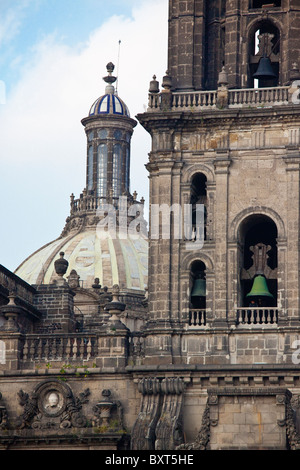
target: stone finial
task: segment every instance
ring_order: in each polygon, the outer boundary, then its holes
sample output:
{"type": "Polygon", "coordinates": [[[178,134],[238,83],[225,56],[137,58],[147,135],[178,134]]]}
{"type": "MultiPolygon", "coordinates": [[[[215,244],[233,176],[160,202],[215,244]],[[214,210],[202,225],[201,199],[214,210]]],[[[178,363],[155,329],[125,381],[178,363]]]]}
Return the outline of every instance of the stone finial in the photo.
{"type": "Polygon", "coordinates": [[[103,79],[107,84],[105,91],[106,94],[112,93],[113,94],[115,93],[115,89],[113,85],[114,81],[115,83],[117,79],[117,77],[113,76],[112,73],[114,70],[115,65],[111,62],[109,62],[106,67],[107,69],[108,75],[104,77],[103,78],[103,79]]]}
{"type": "Polygon", "coordinates": [[[105,306],[105,310],[109,312],[111,316],[109,320],[109,321],[111,325],[111,329],[115,330],[126,329],[127,331],[127,327],[121,322],[119,318],[121,314],[125,309],[125,304],[119,301],[119,296],[120,292],[119,285],[115,284],[112,288],[112,301],[105,306]]]}
{"type": "Polygon", "coordinates": [[[66,272],[69,264],[67,260],[64,259],[64,252],[60,252],[60,257],[59,259],[55,261],[54,266],[55,264],[55,270],[57,275],[62,278],[63,276],[66,272]]]}
{"type": "Polygon", "coordinates": [[[71,289],[75,289],[79,287],[80,285],[79,281],[80,277],[77,273],[76,270],[73,269],[68,277],[68,282],[69,286],[71,289]]]}
{"type": "Polygon", "coordinates": [[[14,292],[10,292],[8,296],[9,301],[8,304],[4,305],[5,306],[0,307],[0,313],[6,318],[7,322],[3,325],[3,329],[11,332],[15,332],[19,331],[19,327],[17,323],[17,319],[19,314],[22,313],[22,308],[17,305],[15,301],[16,297],[16,293],[14,292]]]}
{"type": "Polygon", "coordinates": [[[115,67],[113,63],[111,62],[109,62],[106,67],[108,73],[111,74],[113,73],[115,67]]]}
{"type": "Polygon", "coordinates": [[[112,294],[113,298],[112,301],[115,302],[119,302],[119,299],[120,289],[118,284],[114,284],[116,285],[113,285],[112,290],[112,294]]]}
{"type": "Polygon", "coordinates": [[[95,278],[94,281],[93,285],[91,286],[95,289],[101,289],[101,286],[99,278],[95,278]]]}
{"type": "Polygon", "coordinates": [[[169,92],[171,90],[172,84],[172,79],[170,75],[169,76],[169,72],[167,69],[166,73],[167,74],[163,77],[162,86],[165,90],[165,92],[169,92]]]}
{"type": "Polygon", "coordinates": [[[168,71],[166,71],[166,75],[163,78],[162,85],[163,89],[160,95],[161,100],[160,105],[160,106],[163,111],[167,111],[171,109],[172,105],[172,94],[171,90],[172,86],[172,81],[171,76],[170,76],[168,71]]]}
{"type": "Polygon", "coordinates": [[[112,301],[112,296],[108,291],[108,287],[106,286],[104,286],[99,295],[99,303],[101,306],[105,306],[110,302],[112,301]]]}
{"type": "Polygon", "coordinates": [[[223,66],[221,71],[219,74],[218,84],[217,95],[217,105],[219,109],[227,108],[228,104],[228,78],[227,73],[224,66],[223,66]]]}
{"type": "Polygon", "coordinates": [[[103,80],[107,83],[111,85],[113,83],[117,80],[117,77],[113,76],[112,74],[114,70],[115,67],[113,63],[111,62],[109,62],[106,67],[108,74],[107,76],[103,77],[103,80]]]}
{"type": "Polygon", "coordinates": [[[155,93],[153,94],[159,93],[159,83],[156,79],[156,75],[153,75],[153,78],[151,82],[150,80],[149,92],[151,93],[155,93]]]}
{"type": "Polygon", "coordinates": [[[226,71],[225,66],[223,66],[221,72],[219,73],[218,84],[220,86],[227,86],[228,84],[228,76],[226,71]]]}

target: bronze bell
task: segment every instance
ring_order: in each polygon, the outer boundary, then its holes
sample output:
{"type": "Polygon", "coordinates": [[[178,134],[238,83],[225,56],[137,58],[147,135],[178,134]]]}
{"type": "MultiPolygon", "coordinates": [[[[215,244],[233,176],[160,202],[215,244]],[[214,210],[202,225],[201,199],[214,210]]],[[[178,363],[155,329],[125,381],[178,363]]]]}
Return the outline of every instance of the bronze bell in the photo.
{"type": "Polygon", "coordinates": [[[253,75],[253,78],[258,79],[272,79],[277,78],[277,75],[274,73],[272,65],[270,60],[268,56],[264,56],[260,59],[259,64],[257,70],[253,75]]]}
{"type": "Polygon", "coordinates": [[[194,282],[192,291],[191,295],[192,299],[194,297],[206,297],[206,281],[203,279],[196,279],[194,282]]]}
{"type": "Polygon", "coordinates": [[[255,298],[262,297],[266,297],[273,298],[273,296],[269,291],[267,284],[266,278],[265,277],[261,275],[257,275],[254,279],[251,291],[247,294],[246,298],[253,297],[257,297],[255,298]]]}

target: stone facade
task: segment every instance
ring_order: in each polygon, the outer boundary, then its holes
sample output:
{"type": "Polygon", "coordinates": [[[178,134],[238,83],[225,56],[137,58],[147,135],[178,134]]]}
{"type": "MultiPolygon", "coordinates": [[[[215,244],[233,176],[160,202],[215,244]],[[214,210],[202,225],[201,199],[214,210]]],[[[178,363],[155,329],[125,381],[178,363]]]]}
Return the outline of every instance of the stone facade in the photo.
{"type": "MultiPolygon", "coordinates": [[[[152,147],[149,155],[150,213],[147,291],[113,283],[113,269],[107,282],[103,279],[81,285],[79,272],[66,270],[69,253],[58,255],[63,243],[71,250],[73,234],[96,231],[98,199],[86,189],[78,200],[71,196],[71,212],[62,235],[55,243],[51,256],[45,248],[45,266],[52,270],[47,282],[29,283],[2,267],[0,273],[0,442],[1,449],[52,449],[211,450],[300,449],[300,374],[299,271],[299,177],[300,121],[298,68],[300,13],[296,0],[279,0],[267,5],[258,1],[200,1],[175,0],[170,2],[169,41],[169,70],[163,78],[161,91],[155,76],[151,82],[148,110],[136,118],[152,137],[152,147]],[[268,84],[263,77],[253,89],[255,74],[265,49],[270,52],[270,62],[276,76],[268,84]],[[193,208],[191,232],[177,234],[176,216],[185,217],[185,205],[193,208]],[[199,204],[203,208],[204,222],[202,239],[193,218],[199,204]],[[163,215],[158,219],[152,218],[157,205],[163,215]],[[256,32],[258,53],[252,48],[256,32]]],[[[114,128],[131,134],[134,123],[125,112],[124,117],[91,115],[83,121],[88,133],[110,127],[107,143],[112,146],[114,128]]],[[[98,183],[95,146],[91,175],[87,159],[87,183],[92,181],[95,190],[98,183]]],[[[119,244],[117,250],[104,252],[120,260],[124,274],[129,258],[120,258],[122,250],[119,244]]],[[[121,178],[124,190],[127,173],[122,166],[121,178]]],[[[120,222],[120,208],[112,197],[113,204],[120,222]]],[[[137,203],[135,195],[129,196],[129,205],[137,203]]],[[[101,97],[91,109],[103,104],[101,97]]],[[[109,178],[113,174],[110,161],[109,178]]]]}

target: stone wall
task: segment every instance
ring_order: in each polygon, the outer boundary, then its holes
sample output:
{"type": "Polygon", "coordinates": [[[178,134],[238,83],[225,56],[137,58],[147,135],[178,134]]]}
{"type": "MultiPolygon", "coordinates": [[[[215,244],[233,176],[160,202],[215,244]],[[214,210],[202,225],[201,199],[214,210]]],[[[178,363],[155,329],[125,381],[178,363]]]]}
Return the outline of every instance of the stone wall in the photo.
{"type": "Polygon", "coordinates": [[[263,389],[221,389],[209,391],[209,396],[208,401],[210,409],[210,441],[209,445],[211,450],[225,450],[260,449],[277,450],[286,449],[286,431],[285,427],[286,409],[286,401],[290,399],[290,392],[279,389],[268,389],[267,391],[263,389]]]}

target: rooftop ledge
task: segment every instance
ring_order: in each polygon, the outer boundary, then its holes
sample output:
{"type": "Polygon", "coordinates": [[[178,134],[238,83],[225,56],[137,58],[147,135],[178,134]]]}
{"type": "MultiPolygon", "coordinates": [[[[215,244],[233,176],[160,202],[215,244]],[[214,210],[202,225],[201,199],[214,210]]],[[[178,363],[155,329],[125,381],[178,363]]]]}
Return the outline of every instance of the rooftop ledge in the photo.
{"type": "Polygon", "coordinates": [[[264,108],[289,105],[300,105],[300,81],[295,81],[289,86],[282,86],[267,88],[256,88],[228,89],[227,86],[219,86],[218,90],[206,91],[193,91],[173,92],[169,89],[163,91],[158,93],[149,93],[149,99],[147,113],[159,112],[186,111],[198,112],[210,110],[235,109],[246,108],[264,108]]]}

